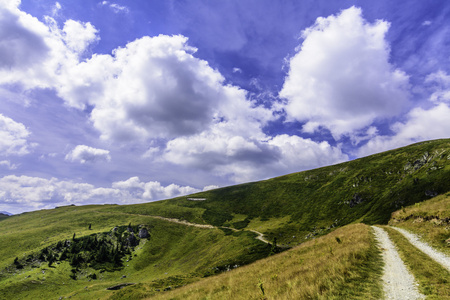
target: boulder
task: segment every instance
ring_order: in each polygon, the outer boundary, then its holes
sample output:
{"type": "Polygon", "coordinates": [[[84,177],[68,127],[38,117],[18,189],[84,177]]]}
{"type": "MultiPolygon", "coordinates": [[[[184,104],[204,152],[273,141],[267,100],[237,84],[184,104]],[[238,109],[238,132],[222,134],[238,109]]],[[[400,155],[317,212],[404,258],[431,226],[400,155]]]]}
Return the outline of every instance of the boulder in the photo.
{"type": "Polygon", "coordinates": [[[139,232],[139,238],[144,238],[148,239],[150,236],[150,235],[147,229],[145,228],[141,228],[139,232]]]}

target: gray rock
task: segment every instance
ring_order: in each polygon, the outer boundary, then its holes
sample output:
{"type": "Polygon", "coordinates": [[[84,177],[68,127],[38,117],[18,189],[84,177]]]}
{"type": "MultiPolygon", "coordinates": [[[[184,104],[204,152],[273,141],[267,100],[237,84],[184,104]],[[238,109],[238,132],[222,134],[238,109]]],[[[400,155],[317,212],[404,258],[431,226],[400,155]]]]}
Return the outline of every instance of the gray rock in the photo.
{"type": "Polygon", "coordinates": [[[141,228],[139,232],[139,238],[144,238],[148,239],[150,236],[150,235],[147,229],[145,228],[141,228]]]}

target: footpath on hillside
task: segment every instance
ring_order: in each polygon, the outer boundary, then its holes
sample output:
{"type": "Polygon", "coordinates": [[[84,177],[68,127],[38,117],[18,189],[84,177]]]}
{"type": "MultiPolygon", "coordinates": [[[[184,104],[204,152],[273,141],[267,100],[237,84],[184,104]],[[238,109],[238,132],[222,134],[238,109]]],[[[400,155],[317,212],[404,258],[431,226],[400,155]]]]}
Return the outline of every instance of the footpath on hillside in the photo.
{"type": "MultiPolygon", "coordinates": [[[[122,213],[124,214],[131,215],[135,215],[154,218],[162,220],[187,226],[191,226],[201,228],[214,229],[218,229],[222,228],[231,230],[235,232],[242,231],[234,228],[222,226],[219,226],[219,227],[207,224],[203,224],[193,223],[187,221],[174,218],[169,218],[160,216],[150,215],[140,214],[126,213],[122,213]]],[[[258,235],[255,238],[267,244],[271,244],[271,242],[264,238],[264,234],[258,231],[252,229],[248,229],[248,231],[250,231],[258,235]]],[[[290,248],[289,246],[281,245],[275,245],[281,248],[290,248]]]]}
{"type": "Polygon", "coordinates": [[[401,233],[409,242],[424,253],[428,255],[428,256],[450,272],[450,257],[439,251],[433,248],[426,243],[420,240],[419,236],[415,235],[416,234],[411,233],[404,229],[395,227],[391,227],[401,233]]]}
{"type": "Polygon", "coordinates": [[[382,279],[383,281],[383,287],[386,299],[423,299],[426,297],[418,292],[418,284],[417,284],[412,274],[407,269],[404,263],[400,257],[394,245],[390,239],[386,231],[379,227],[373,226],[376,238],[382,250],[384,265],[384,271],[382,279]]]}

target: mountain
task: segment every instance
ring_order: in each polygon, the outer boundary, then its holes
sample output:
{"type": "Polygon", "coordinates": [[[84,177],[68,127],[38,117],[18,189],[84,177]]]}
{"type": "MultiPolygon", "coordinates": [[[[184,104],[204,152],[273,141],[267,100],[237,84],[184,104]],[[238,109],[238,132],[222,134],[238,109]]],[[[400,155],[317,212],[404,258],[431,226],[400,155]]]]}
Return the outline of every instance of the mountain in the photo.
{"type": "MultiPolygon", "coordinates": [[[[311,294],[321,291],[323,295],[354,293],[365,295],[380,293],[379,284],[380,258],[368,226],[355,223],[376,224],[387,224],[393,212],[450,191],[450,139],[420,143],[340,164],[283,176],[263,181],[232,186],[167,200],[126,206],[111,205],[70,206],[15,215],[1,220],[0,244],[0,294],[9,299],[43,299],[51,297],[71,297],[75,299],[112,299],[156,297],[164,295],[164,291],[180,287],[229,270],[249,270],[240,267],[256,261],[263,266],[264,272],[252,268],[249,274],[254,274],[251,280],[241,286],[253,286],[261,298],[268,288],[290,289],[298,285],[307,286],[312,281],[311,294]],[[300,282],[293,278],[317,267],[317,272],[309,272],[300,282]],[[331,263],[323,269],[313,263],[322,261],[331,263]],[[321,282],[317,276],[328,276],[321,282]]],[[[227,295],[233,294],[229,285],[215,283],[217,290],[227,295]]],[[[225,279],[239,282],[243,276],[225,279]]]]}
{"type": "Polygon", "coordinates": [[[13,215],[14,214],[4,211],[0,211],[0,215],[1,214],[9,216],[13,215]]]}
{"type": "Polygon", "coordinates": [[[184,197],[141,205],[134,205],[112,208],[111,211],[156,213],[165,217],[185,219],[191,222],[233,227],[237,229],[247,228],[262,231],[269,240],[277,239],[280,244],[293,245],[303,242],[307,239],[328,233],[334,228],[358,221],[368,224],[383,224],[388,222],[392,212],[404,206],[429,199],[450,189],[450,140],[446,139],[420,143],[340,164],[283,176],[263,181],[222,188],[184,197]],[[189,198],[200,199],[208,199],[204,201],[190,201],[189,198]]]}

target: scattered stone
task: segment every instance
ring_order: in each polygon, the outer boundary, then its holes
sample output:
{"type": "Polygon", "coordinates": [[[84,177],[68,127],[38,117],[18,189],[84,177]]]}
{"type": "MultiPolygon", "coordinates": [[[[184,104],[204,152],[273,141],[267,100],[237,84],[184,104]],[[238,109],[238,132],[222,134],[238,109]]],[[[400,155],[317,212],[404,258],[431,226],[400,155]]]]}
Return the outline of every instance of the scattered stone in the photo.
{"type": "Polygon", "coordinates": [[[352,198],[349,202],[348,205],[349,203],[350,208],[352,208],[357,205],[365,201],[365,199],[364,199],[357,193],[355,193],[352,198]]]}
{"type": "Polygon", "coordinates": [[[122,279],[126,278],[126,275],[122,275],[121,278],[122,279]]]}
{"type": "Polygon", "coordinates": [[[150,237],[150,235],[147,229],[145,228],[141,228],[139,232],[139,238],[146,238],[146,239],[150,237]]]}

